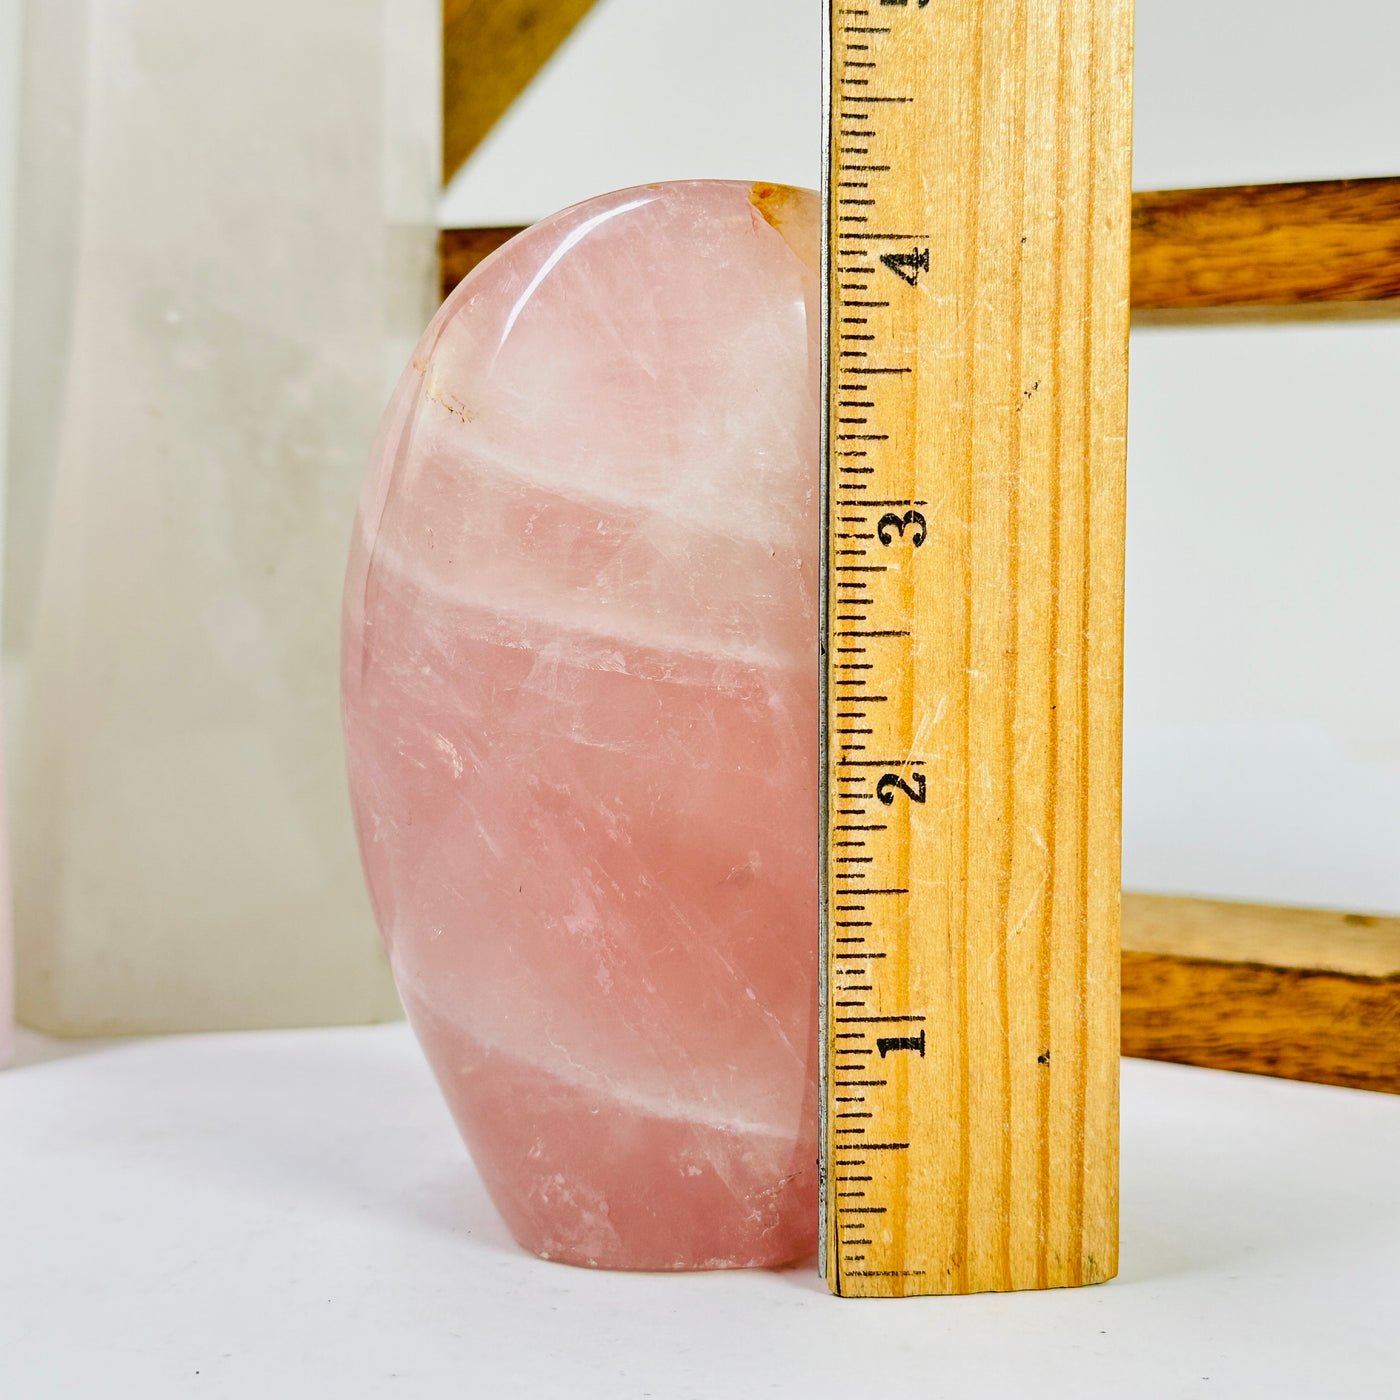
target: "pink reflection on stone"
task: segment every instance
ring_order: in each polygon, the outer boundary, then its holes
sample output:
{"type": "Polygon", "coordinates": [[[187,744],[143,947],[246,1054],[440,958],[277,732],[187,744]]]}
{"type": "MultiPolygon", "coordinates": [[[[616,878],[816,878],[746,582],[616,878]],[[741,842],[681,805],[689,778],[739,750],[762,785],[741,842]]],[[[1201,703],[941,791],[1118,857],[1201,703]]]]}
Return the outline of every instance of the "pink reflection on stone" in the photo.
{"type": "Polygon", "coordinates": [[[391,401],[362,501],[344,594],[343,703],[351,784],[364,864],[404,1004],[494,1200],[522,1245],[548,1258],[612,1268],[674,1269],[781,1264],[815,1247],[817,1062],[818,200],[811,193],[698,181],[623,191],[574,207],[530,229],[475,270],[436,316],[391,401]]]}

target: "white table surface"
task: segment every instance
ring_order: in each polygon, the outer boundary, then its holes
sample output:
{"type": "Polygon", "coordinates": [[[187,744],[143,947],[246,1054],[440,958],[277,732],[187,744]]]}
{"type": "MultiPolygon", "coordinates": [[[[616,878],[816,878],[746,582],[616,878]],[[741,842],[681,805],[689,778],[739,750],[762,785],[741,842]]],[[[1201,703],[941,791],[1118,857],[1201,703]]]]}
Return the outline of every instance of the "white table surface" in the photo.
{"type": "Polygon", "coordinates": [[[917,1400],[939,1397],[1320,1399],[1400,1396],[1400,1098],[1136,1061],[1123,1063],[1123,1271],[1117,1282],[1083,1291],[870,1302],[831,1299],[811,1265],[787,1271],[670,1276],[601,1274],[538,1261],[516,1248],[488,1202],[406,1028],[390,1027],[138,1040],[0,1073],[0,1395],[6,1400],[192,1397],[668,1397],[847,1397],[917,1400]]]}

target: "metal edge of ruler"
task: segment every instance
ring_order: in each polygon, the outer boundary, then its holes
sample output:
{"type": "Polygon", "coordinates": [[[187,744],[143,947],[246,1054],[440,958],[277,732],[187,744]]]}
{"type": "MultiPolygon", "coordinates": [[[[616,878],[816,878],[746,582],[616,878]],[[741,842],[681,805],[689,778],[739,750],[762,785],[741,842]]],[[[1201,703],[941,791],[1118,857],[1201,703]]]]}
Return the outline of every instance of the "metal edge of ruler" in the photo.
{"type": "Polygon", "coordinates": [[[818,791],[819,815],[818,876],[819,991],[818,1048],[819,1078],[818,1117],[819,1216],[818,1267],[822,1278],[828,1278],[828,1173],[830,1166],[828,1147],[829,1007],[829,792],[828,660],[830,548],[831,212],[830,172],[833,157],[832,94],[832,38],[836,0],[824,0],[821,54],[822,70],[822,108],[820,349],[819,550],[819,686],[818,791]]]}

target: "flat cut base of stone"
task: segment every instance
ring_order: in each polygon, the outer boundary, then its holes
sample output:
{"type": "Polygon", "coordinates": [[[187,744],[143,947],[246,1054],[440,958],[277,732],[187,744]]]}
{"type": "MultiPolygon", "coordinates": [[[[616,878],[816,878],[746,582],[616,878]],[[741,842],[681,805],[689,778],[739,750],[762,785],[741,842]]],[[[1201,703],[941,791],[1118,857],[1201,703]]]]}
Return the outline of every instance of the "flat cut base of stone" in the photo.
{"type": "Polygon", "coordinates": [[[411,1013],[411,1022],[437,1070],[440,1085],[494,1202],[519,1245],[542,1258],[586,1268],[664,1272],[788,1266],[812,1255],[817,1207],[814,1162],[793,1162],[792,1136],[704,1120],[697,1105],[673,1104],[678,1116],[665,1116],[606,1091],[569,1083],[505,1053],[484,1049],[411,1013]]]}

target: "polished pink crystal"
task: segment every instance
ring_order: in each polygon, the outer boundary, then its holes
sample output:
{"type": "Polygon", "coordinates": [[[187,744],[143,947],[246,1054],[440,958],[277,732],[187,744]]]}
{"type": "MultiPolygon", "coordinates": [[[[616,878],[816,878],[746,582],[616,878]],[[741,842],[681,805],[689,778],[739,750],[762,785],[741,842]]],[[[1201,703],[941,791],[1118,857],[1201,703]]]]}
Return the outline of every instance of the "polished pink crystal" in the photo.
{"type": "Polygon", "coordinates": [[[404,1004],[492,1196],[519,1241],[544,1257],[611,1268],[674,1269],[780,1264],[811,1252],[816,1230],[818,439],[818,199],[804,192],[723,181],[633,188],[576,206],[529,229],[475,270],[436,316],[393,397],[361,504],[344,597],[343,704],[352,792],[365,868],[404,1004]]]}

